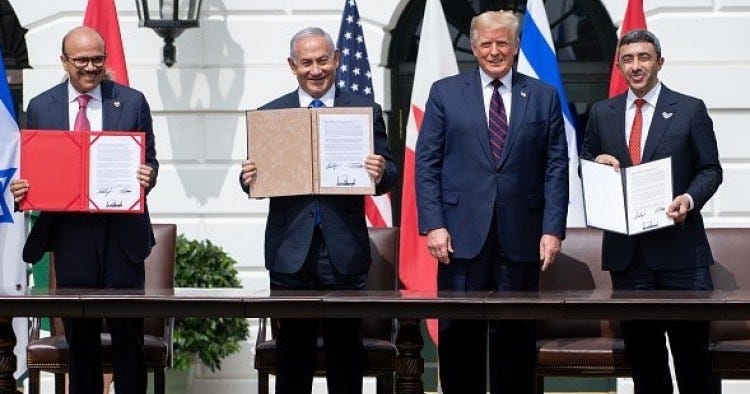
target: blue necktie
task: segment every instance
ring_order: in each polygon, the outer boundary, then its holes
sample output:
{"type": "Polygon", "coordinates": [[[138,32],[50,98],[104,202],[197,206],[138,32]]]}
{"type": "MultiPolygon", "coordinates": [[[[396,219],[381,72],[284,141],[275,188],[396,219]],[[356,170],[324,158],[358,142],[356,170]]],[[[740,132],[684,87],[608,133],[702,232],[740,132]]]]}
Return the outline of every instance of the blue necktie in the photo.
{"type": "Polygon", "coordinates": [[[498,88],[503,84],[500,80],[496,79],[492,81],[493,88],[493,92],[490,104],[489,113],[488,135],[495,167],[499,166],[500,159],[508,132],[508,126],[507,117],[503,101],[498,88]]]}
{"type": "MultiPolygon", "coordinates": [[[[315,206],[315,224],[316,226],[320,226],[322,222],[322,217],[318,204],[317,200],[316,199],[315,206]]],[[[319,99],[313,99],[310,104],[308,108],[318,108],[325,107],[325,104],[319,99]]]]}

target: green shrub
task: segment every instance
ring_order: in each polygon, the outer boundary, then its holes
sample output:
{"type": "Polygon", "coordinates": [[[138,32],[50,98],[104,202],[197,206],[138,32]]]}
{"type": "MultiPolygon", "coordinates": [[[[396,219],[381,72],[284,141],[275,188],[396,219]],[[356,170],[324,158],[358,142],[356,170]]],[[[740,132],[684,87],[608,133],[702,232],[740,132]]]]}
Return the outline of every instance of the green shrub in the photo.
{"type": "MultiPolygon", "coordinates": [[[[246,339],[248,331],[248,321],[242,318],[175,318],[174,335],[174,369],[186,369],[195,354],[212,372],[220,368],[222,359],[231,354],[238,352],[240,348],[240,342],[246,339]]],[[[207,288],[241,288],[234,266],[236,262],[219,247],[206,240],[202,241],[188,240],[181,234],[177,239],[176,255],[175,286],[180,287],[207,288]]]]}

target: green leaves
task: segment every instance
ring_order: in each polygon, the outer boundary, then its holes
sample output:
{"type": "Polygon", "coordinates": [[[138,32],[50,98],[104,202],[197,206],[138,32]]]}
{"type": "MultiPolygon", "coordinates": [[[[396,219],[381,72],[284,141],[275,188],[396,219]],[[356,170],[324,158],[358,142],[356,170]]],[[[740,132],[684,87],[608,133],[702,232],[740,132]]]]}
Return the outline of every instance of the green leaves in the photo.
{"type": "MultiPolygon", "coordinates": [[[[175,320],[174,337],[174,369],[185,369],[190,363],[193,355],[197,355],[200,360],[213,371],[220,369],[222,358],[239,351],[239,343],[247,338],[248,324],[247,319],[237,318],[181,318],[175,320]]],[[[181,234],[177,239],[176,255],[175,286],[180,287],[219,288],[241,288],[234,266],[236,262],[219,247],[206,240],[201,241],[189,240],[181,234]]]]}

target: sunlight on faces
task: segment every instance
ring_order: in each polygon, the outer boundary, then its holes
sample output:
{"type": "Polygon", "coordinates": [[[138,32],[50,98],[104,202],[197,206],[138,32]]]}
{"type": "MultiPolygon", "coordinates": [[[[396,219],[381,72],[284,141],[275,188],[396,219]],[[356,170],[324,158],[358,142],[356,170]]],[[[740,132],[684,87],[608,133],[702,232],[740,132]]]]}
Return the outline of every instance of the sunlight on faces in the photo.
{"type": "Polygon", "coordinates": [[[494,79],[501,78],[507,74],[511,69],[514,61],[514,57],[518,54],[518,43],[512,28],[500,27],[498,28],[480,28],[476,29],[475,35],[471,42],[472,53],[476,58],[482,70],[494,79]]]}
{"type": "Polygon", "coordinates": [[[336,70],[339,64],[339,52],[328,45],[326,38],[322,36],[312,35],[300,38],[294,45],[294,58],[289,58],[288,63],[293,73],[297,78],[300,87],[307,93],[313,97],[320,98],[324,93],[330,89],[335,80],[336,70]]]}
{"type": "Polygon", "coordinates": [[[618,60],[617,64],[631,90],[635,93],[637,97],[642,97],[652,89],[658,82],[658,73],[661,69],[664,63],[664,57],[658,58],[653,44],[646,42],[638,42],[624,45],[619,48],[618,60]]]}
{"type": "Polygon", "coordinates": [[[93,65],[102,57],[106,57],[104,42],[100,35],[92,29],[88,28],[79,28],[72,31],[68,36],[65,42],[64,48],[64,52],[60,57],[63,67],[68,74],[72,86],[81,93],[86,93],[92,90],[98,86],[104,78],[105,74],[105,68],[103,65],[99,66],[93,65]],[[84,59],[96,59],[92,61],[87,61],[85,67],[76,67],[75,62],[82,63],[84,59]]]}

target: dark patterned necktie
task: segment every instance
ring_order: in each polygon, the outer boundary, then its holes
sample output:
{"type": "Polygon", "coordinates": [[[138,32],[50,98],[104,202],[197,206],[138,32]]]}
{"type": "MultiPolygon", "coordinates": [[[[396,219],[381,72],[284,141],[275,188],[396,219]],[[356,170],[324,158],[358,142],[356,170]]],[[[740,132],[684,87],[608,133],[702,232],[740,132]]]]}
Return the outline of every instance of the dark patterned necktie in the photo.
{"type": "Polygon", "coordinates": [[[492,81],[493,89],[492,97],[490,103],[489,114],[488,135],[495,166],[499,165],[500,158],[502,153],[508,132],[508,122],[504,104],[498,88],[503,84],[500,80],[496,79],[492,81]]]}

